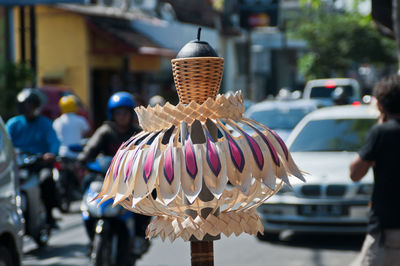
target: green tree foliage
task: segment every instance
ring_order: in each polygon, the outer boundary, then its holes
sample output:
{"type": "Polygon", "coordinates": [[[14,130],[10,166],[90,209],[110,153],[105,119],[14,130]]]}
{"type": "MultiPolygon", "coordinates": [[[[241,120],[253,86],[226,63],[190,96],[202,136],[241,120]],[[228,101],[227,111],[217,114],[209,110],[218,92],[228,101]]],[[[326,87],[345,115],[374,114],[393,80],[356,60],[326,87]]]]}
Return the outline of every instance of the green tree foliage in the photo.
{"type": "Polygon", "coordinates": [[[321,0],[300,0],[300,4],[303,6],[308,6],[306,5],[311,6],[309,7],[316,9],[314,8],[319,8],[321,5],[321,0]]]}
{"type": "Polygon", "coordinates": [[[304,39],[307,43],[309,51],[302,56],[299,60],[299,69],[308,79],[317,78],[322,78],[344,75],[346,71],[364,63],[369,63],[377,65],[392,64],[396,62],[395,52],[396,50],[394,41],[384,38],[374,27],[370,17],[363,16],[355,12],[350,13],[333,11],[329,11],[324,8],[304,10],[305,14],[297,21],[288,25],[289,32],[297,38],[304,39]]]}
{"type": "Polygon", "coordinates": [[[32,70],[27,66],[23,64],[13,64],[9,63],[11,64],[7,64],[0,69],[0,114],[5,121],[9,118],[17,113],[16,102],[16,95],[25,87],[31,87],[34,82],[34,74],[32,70]]]}

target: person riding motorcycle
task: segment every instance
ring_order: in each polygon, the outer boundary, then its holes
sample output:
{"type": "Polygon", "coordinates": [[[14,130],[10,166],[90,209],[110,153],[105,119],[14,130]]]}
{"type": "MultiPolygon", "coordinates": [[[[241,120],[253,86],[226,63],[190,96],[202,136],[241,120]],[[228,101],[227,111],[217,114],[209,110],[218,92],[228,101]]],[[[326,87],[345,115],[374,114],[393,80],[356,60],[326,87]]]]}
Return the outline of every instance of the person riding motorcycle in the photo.
{"type": "MultiPolygon", "coordinates": [[[[42,94],[38,89],[28,88],[24,88],[17,96],[18,109],[21,115],[10,118],[6,124],[6,128],[12,140],[14,147],[22,152],[33,154],[41,154],[43,159],[46,164],[53,162],[59,149],[60,143],[54,130],[50,119],[40,115],[42,103],[42,94]]],[[[54,228],[58,227],[52,213],[52,209],[58,205],[54,181],[52,177],[52,170],[44,166],[39,175],[42,181],[40,185],[41,189],[41,197],[44,203],[46,210],[47,223],[54,228]]]]}
{"type": "MultiPolygon", "coordinates": [[[[93,160],[100,154],[107,156],[114,156],[120,146],[124,141],[128,140],[131,136],[140,132],[141,128],[133,123],[134,119],[134,110],[136,104],[131,94],[123,91],[113,94],[110,98],[107,107],[107,116],[110,121],[106,121],[99,127],[88,141],[84,148],[83,152],[79,154],[78,158],[81,162],[85,162],[93,160]]],[[[145,240],[145,231],[147,226],[150,221],[151,217],[137,214],[135,217],[135,230],[138,240],[143,242],[134,245],[139,246],[144,243],[148,244],[145,240]]],[[[91,220],[87,220],[85,223],[86,230],[90,240],[92,241],[94,236],[94,224],[91,220]]],[[[83,184],[83,188],[85,191],[94,177],[92,176],[87,176],[84,180],[83,184]]]]}
{"type": "Polygon", "coordinates": [[[68,95],[60,98],[59,105],[62,115],[53,121],[53,127],[56,132],[58,137],[61,142],[59,153],[60,156],[71,158],[77,158],[78,153],[70,149],[72,148],[70,147],[82,145],[82,139],[88,135],[90,128],[85,118],[76,114],[78,110],[77,98],[73,95],[68,95]]]}
{"type": "Polygon", "coordinates": [[[90,138],[86,144],[83,151],[78,155],[78,160],[85,162],[95,159],[97,155],[101,153],[106,156],[114,156],[120,146],[124,141],[128,140],[131,136],[140,132],[141,128],[133,123],[134,117],[134,109],[136,106],[134,99],[130,93],[121,91],[123,92],[118,92],[112,95],[108,101],[107,108],[107,116],[108,120],[104,122],[94,133],[90,138]]]}

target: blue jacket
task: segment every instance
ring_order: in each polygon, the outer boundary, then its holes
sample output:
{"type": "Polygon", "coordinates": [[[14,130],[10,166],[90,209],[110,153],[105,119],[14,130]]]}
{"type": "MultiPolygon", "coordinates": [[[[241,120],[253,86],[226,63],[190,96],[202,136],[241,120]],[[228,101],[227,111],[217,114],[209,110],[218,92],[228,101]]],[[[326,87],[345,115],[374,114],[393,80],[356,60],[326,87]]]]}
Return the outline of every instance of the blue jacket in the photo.
{"type": "Polygon", "coordinates": [[[38,116],[35,120],[28,122],[23,114],[12,118],[8,120],[6,124],[6,128],[10,136],[13,143],[14,147],[19,149],[24,152],[28,152],[34,154],[42,154],[50,152],[54,154],[58,154],[60,143],[54,130],[52,126],[52,121],[44,116],[38,116]]]}

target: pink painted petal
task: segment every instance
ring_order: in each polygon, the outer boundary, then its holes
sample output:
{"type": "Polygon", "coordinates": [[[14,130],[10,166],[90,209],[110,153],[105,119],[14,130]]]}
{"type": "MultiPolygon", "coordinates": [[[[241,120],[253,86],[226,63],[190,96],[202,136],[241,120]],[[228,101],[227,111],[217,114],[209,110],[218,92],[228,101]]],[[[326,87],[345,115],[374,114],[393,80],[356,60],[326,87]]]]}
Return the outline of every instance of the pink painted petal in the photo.
{"type": "Polygon", "coordinates": [[[245,163],[245,159],[242,151],[239,146],[231,136],[224,130],[223,130],[228,141],[229,149],[232,161],[237,169],[238,169],[240,173],[242,173],[245,163]]]}
{"type": "Polygon", "coordinates": [[[156,151],[154,145],[150,150],[146,156],[144,165],[143,170],[143,176],[146,183],[147,183],[149,179],[152,172],[155,156],[156,151]]]}
{"type": "Polygon", "coordinates": [[[171,185],[173,181],[174,177],[174,160],[173,156],[172,147],[170,144],[169,146],[165,152],[164,159],[164,168],[163,166],[164,175],[169,184],[171,185]]]}
{"type": "Polygon", "coordinates": [[[272,133],[279,143],[284,152],[286,159],[287,161],[288,159],[288,154],[289,156],[288,150],[285,144],[278,134],[276,134],[273,130],[269,129],[268,128],[269,132],[271,132],[272,133]]]}
{"type": "Polygon", "coordinates": [[[126,170],[124,182],[127,182],[127,180],[129,177],[132,171],[132,167],[136,158],[138,154],[139,150],[143,149],[142,148],[148,141],[153,135],[154,134],[149,134],[151,135],[147,135],[145,139],[133,150],[133,156],[129,159],[127,168],[126,170]]]}
{"type": "Polygon", "coordinates": [[[150,151],[147,153],[144,164],[143,169],[143,177],[146,183],[147,183],[151,175],[154,165],[155,157],[158,149],[158,145],[160,137],[161,136],[162,136],[161,132],[158,132],[157,135],[159,135],[155,138],[150,147],[150,151]]]}
{"type": "Polygon", "coordinates": [[[257,142],[242,129],[236,125],[232,125],[240,131],[242,135],[244,135],[247,142],[252,152],[254,158],[260,170],[262,170],[262,169],[264,165],[264,158],[262,154],[261,150],[257,142]]]}
{"type": "Polygon", "coordinates": [[[185,155],[186,169],[189,175],[194,179],[195,179],[198,171],[197,165],[195,157],[195,153],[192,141],[190,137],[189,135],[185,143],[185,155]]]}
{"type": "Polygon", "coordinates": [[[221,163],[218,154],[216,150],[216,146],[214,142],[212,141],[211,136],[210,136],[208,131],[206,129],[207,141],[207,145],[206,156],[207,162],[215,176],[218,176],[221,170],[221,163]]]}
{"type": "Polygon", "coordinates": [[[126,150],[121,154],[123,155],[120,155],[116,162],[116,167],[114,171],[113,179],[114,181],[117,177],[119,173],[120,168],[119,170],[119,168],[123,157],[124,157],[128,150],[126,150]]]}
{"type": "Polygon", "coordinates": [[[132,171],[132,167],[137,156],[138,152],[139,151],[141,147],[139,146],[134,149],[133,154],[129,160],[127,162],[128,166],[127,164],[127,168],[126,170],[124,182],[126,182],[130,175],[132,171]]]}
{"type": "Polygon", "coordinates": [[[249,145],[251,149],[255,160],[260,170],[262,170],[262,169],[264,165],[264,159],[260,148],[256,141],[246,133],[244,132],[243,132],[249,145]]]}
{"type": "Polygon", "coordinates": [[[257,134],[261,137],[268,147],[270,151],[272,157],[275,164],[276,165],[279,167],[280,165],[280,161],[277,152],[272,144],[264,134],[254,126],[252,124],[248,123],[249,126],[256,131],[257,134]]]}

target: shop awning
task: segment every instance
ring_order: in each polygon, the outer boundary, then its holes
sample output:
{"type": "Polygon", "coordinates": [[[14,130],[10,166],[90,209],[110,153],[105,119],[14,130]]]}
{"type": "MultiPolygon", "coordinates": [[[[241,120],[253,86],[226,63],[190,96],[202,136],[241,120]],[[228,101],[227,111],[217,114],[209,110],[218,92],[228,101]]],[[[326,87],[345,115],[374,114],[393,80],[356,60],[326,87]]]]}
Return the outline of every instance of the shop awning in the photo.
{"type": "Polygon", "coordinates": [[[95,18],[91,17],[88,21],[89,28],[97,34],[102,35],[103,37],[116,43],[115,48],[116,52],[133,52],[138,54],[147,55],[153,55],[169,57],[174,57],[176,54],[172,50],[164,48],[157,44],[152,40],[148,37],[143,34],[137,32],[132,28],[130,24],[123,20],[95,18]]]}
{"type": "Polygon", "coordinates": [[[14,6],[21,5],[35,5],[44,4],[48,5],[62,3],[67,3],[84,4],[85,2],[85,0],[0,0],[0,5],[10,5],[14,6]]]}

